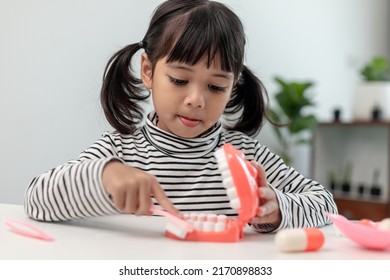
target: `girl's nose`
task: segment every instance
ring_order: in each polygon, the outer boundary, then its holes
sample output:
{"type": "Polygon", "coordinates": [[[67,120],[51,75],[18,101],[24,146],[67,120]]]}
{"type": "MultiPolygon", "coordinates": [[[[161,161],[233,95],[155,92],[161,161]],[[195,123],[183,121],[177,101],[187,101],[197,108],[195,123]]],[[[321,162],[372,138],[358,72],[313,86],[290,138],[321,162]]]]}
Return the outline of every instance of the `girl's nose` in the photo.
{"type": "Polygon", "coordinates": [[[185,101],[186,105],[196,108],[204,108],[205,104],[205,98],[204,94],[201,89],[193,89],[187,96],[185,101]]]}

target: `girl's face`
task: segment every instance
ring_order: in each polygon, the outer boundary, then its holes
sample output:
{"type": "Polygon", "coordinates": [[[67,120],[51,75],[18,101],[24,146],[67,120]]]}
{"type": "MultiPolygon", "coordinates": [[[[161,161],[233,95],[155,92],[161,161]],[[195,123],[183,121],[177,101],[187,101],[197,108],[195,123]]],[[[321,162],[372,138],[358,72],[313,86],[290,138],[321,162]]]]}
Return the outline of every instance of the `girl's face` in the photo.
{"type": "Polygon", "coordinates": [[[154,107],[159,119],[157,126],[163,130],[181,137],[188,138],[196,137],[205,132],[215,124],[219,120],[230,97],[233,88],[234,80],[234,73],[222,71],[219,66],[218,58],[208,69],[206,58],[200,60],[198,64],[192,66],[187,64],[175,62],[167,63],[165,58],[159,60],[155,66],[154,73],[152,73],[152,66],[145,52],[141,59],[141,75],[144,86],[152,91],[152,95],[154,107]]]}

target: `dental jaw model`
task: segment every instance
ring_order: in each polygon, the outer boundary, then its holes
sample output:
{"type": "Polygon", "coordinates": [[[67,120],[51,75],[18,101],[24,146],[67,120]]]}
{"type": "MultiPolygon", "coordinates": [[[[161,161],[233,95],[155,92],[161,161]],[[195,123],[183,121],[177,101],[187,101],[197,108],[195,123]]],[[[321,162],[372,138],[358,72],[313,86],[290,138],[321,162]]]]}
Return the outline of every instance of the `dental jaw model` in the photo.
{"type": "Polygon", "coordinates": [[[183,227],[176,222],[172,221],[167,225],[165,233],[167,237],[180,240],[211,242],[238,242],[243,236],[243,230],[246,225],[256,214],[258,208],[259,202],[256,179],[257,171],[249,162],[245,160],[244,155],[230,144],[225,144],[223,147],[216,151],[215,155],[226,191],[232,208],[238,211],[238,217],[231,218],[224,215],[209,214],[201,213],[192,213],[188,215],[184,215],[182,220],[187,223],[185,229],[186,234],[183,234],[183,227]]]}

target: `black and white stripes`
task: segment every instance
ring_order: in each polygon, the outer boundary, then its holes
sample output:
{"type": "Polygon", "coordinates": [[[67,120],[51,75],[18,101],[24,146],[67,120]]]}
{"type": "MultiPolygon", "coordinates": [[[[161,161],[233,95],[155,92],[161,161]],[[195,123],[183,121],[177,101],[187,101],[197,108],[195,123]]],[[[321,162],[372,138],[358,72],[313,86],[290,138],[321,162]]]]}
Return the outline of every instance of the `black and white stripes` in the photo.
{"type": "MultiPolygon", "coordinates": [[[[279,228],[305,226],[319,226],[330,223],[324,212],[338,213],[331,194],[318,183],[305,178],[292,168],[286,166],[281,159],[255,140],[241,133],[224,131],[219,122],[209,133],[193,139],[183,139],[162,131],[156,127],[151,116],[144,127],[138,130],[132,135],[122,135],[118,133],[106,133],[75,160],[48,171],[33,179],[26,192],[25,201],[25,209],[27,214],[36,220],[55,221],[115,214],[119,213],[104,190],[101,179],[104,165],[114,158],[155,175],[168,196],[179,210],[185,213],[197,211],[233,216],[237,213],[230,207],[214,155],[214,151],[226,143],[230,143],[245,154],[247,160],[254,160],[262,164],[266,172],[268,183],[275,189],[282,212],[282,222],[279,228]]],[[[252,225],[255,230],[265,231],[259,227],[252,225]]]]}

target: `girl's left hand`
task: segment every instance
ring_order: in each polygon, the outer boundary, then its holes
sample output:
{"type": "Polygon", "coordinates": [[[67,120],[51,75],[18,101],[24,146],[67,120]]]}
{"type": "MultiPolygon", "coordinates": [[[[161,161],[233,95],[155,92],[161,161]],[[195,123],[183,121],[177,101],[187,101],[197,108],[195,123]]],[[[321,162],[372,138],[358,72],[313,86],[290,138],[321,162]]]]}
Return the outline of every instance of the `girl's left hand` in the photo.
{"type": "Polygon", "coordinates": [[[253,161],[250,163],[255,167],[257,171],[257,175],[256,179],[258,186],[259,203],[259,207],[257,215],[249,222],[255,224],[272,224],[275,228],[278,227],[281,221],[281,215],[278,201],[275,193],[273,189],[267,185],[266,175],[264,169],[259,165],[253,161]]]}

